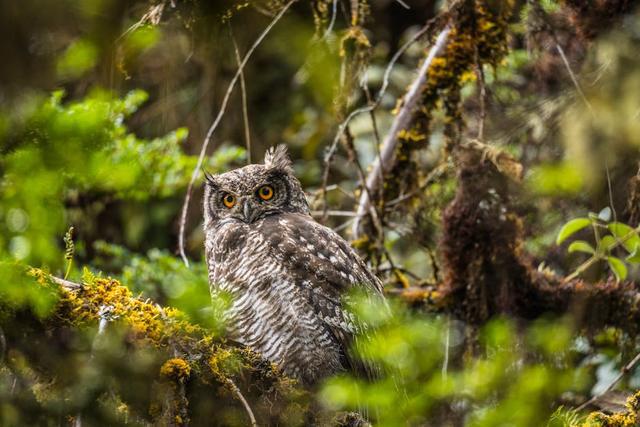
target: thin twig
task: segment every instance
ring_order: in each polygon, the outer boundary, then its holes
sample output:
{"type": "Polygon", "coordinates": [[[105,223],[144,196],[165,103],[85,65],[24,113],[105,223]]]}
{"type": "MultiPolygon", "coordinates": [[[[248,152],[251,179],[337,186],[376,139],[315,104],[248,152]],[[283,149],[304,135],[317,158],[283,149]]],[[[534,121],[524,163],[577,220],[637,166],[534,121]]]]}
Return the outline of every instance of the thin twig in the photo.
{"type": "MultiPolygon", "coordinates": [[[[113,307],[108,305],[103,305],[99,308],[98,315],[100,320],[99,321],[98,331],[92,343],[91,352],[89,358],[92,362],[95,356],[96,347],[98,342],[103,336],[106,330],[108,323],[114,320],[113,311],[113,307]]],[[[82,410],[76,415],[74,423],[74,427],[82,427],[82,410]]]]}
{"type": "Polygon", "coordinates": [[[315,211],[311,211],[311,215],[317,217],[322,217],[326,215],[328,216],[339,217],[355,217],[355,213],[352,211],[329,210],[325,212],[321,210],[313,210],[315,211]]]}
{"type": "Polygon", "coordinates": [[[431,263],[432,271],[432,277],[433,283],[438,283],[439,269],[437,261],[437,258],[432,248],[427,247],[426,246],[425,251],[431,263]]]}
{"type": "MultiPolygon", "coordinates": [[[[382,141],[378,128],[374,110],[370,110],[369,114],[372,124],[373,131],[375,140],[374,149],[376,157],[380,158],[380,148],[382,141]]],[[[367,99],[368,103],[370,106],[373,102],[370,92],[366,84],[362,86],[367,99]]],[[[380,169],[380,179],[383,180],[382,171],[384,165],[380,169]]],[[[376,199],[381,199],[380,194],[375,194],[376,199]]],[[[381,210],[385,209],[381,206],[381,210]]]]}
{"type": "MultiPolygon", "coordinates": [[[[379,207],[372,204],[369,208],[369,213],[372,219],[375,231],[377,231],[377,242],[379,247],[389,263],[395,274],[397,274],[395,264],[388,249],[384,244],[385,239],[384,230],[381,213],[379,213],[378,208],[382,213],[384,208],[383,206],[379,207]]],[[[354,145],[352,136],[348,129],[347,129],[344,136],[351,161],[356,165],[356,169],[360,185],[367,193],[370,191],[366,185],[366,175],[358,157],[354,145]]],[[[378,269],[380,262],[380,258],[376,264],[376,269],[378,269]]],[[[368,195],[371,200],[374,200],[370,192],[368,195]]]]}
{"type": "Polygon", "coordinates": [[[255,417],[251,408],[247,401],[237,386],[231,379],[226,377],[225,379],[228,385],[236,396],[240,401],[244,407],[250,419],[251,427],[257,427],[257,423],[255,417]]]}
{"type": "Polygon", "coordinates": [[[337,12],[337,6],[338,0],[333,0],[332,9],[332,14],[330,22],[322,38],[324,39],[328,38],[332,31],[333,27],[335,23],[337,12]]]}
{"type": "Polygon", "coordinates": [[[387,208],[391,208],[396,205],[404,201],[409,199],[418,193],[422,191],[428,186],[436,179],[440,177],[447,169],[450,165],[446,162],[442,162],[431,171],[424,180],[420,186],[409,192],[394,199],[389,201],[385,204],[387,208]]]}
{"type": "Polygon", "coordinates": [[[550,33],[556,48],[571,79],[571,80],[582,100],[589,110],[592,117],[596,117],[592,106],[586,97],[574,73],[562,47],[556,35],[554,28],[549,22],[548,14],[540,4],[539,2],[530,0],[527,3],[531,5],[533,11],[540,16],[543,27],[550,33]]]}
{"type": "MultiPolygon", "coordinates": [[[[549,26],[554,40],[556,49],[560,55],[563,62],[574,85],[583,102],[586,106],[593,118],[595,118],[595,113],[593,108],[583,91],[570,65],[562,47],[558,41],[552,28],[549,26]]],[[[608,186],[610,206],[613,213],[614,221],[617,221],[617,215],[613,204],[610,173],[606,157],[604,160],[608,186]]]]}
{"type": "Polygon", "coordinates": [[[238,47],[233,32],[230,21],[229,22],[229,26],[230,36],[232,40],[237,63],[240,71],[240,81],[242,100],[243,124],[244,124],[245,140],[247,155],[247,164],[252,164],[251,153],[251,145],[249,121],[248,114],[247,99],[246,88],[243,69],[240,67],[241,63],[241,59],[238,47]]]}
{"type": "Polygon", "coordinates": [[[68,290],[74,291],[79,289],[82,288],[82,285],[77,283],[66,280],[52,275],[48,277],[55,283],[59,285],[68,290]]]}
{"type": "MultiPolygon", "coordinates": [[[[344,195],[349,198],[355,200],[355,196],[346,190],[342,188],[338,185],[337,184],[327,185],[326,190],[327,192],[335,190],[337,190],[344,195]]],[[[318,189],[308,194],[308,197],[314,202],[320,197],[322,196],[323,189],[318,189]]]]}
{"type": "Polygon", "coordinates": [[[416,274],[409,270],[403,267],[396,266],[385,268],[380,268],[377,272],[381,274],[388,273],[394,273],[400,272],[409,276],[413,279],[416,280],[420,280],[420,277],[416,274]]]}
{"type": "Polygon", "coordinates": [[[338,226],[332,229],[337,233],[349,227],[355,219],[355,217],[353,217],[338,226]]]}
{"type": "Polygon", "coordinates": [[[560,44],[556,40],[555,45],[556,49],[559,53],[563,62],[574,85],[582,100],[587,107],[592,117],[596,117],[592,106],[586,97],[572,69],[568,61],[563,49],[560,44]]]}
{"type": "Polygon", "coordinates": [[[115,40],[116,43],[122,39],[126,37],[131,33],[139,28],[148,22],[156,26],[160,21],[162,17],[163,11],[165,6],[165,2],[163,2],[158,4],[151,6],[148,10],[136,23],[132,25],[115,40]]]}
{"type": "Polygon", "coordinates": [[[228,101],[238,79],[252,54],[270,31],[282,17],[289,8],[296,0],[290,0],[263,31],[246,53],[237,71],[231,81],[224,96],[219,112],[210,127],[203,142],[197,163],[190,178],[182,208],[179,230],[178,241],[178,247],[181,258],[188,268],[189,262],[186,256],[184,248],[184,239],[187,215],[192,192],[194,184],[200,172],[206,152],[208,146],[214,132],[218,126],[225,112],[228,101]]]}
{"type": "Polygon", "coordinates": [[[435,42],[424,61],[420,67],[416,78],[405,95],[403,99],[402,107],[396,116],[394,121],[384,140],[380,156],[375,161],[366,181],[366,188],[370,191],[363,191],[356,211],[357,216],[352,227],[352,233],[355,238],[359,237],[361,220],[368,211],[371,203],[369,192],[375,193],[375,191],[381,183],[380,179],[381,173],[380,169],[384,164],[383,174],[389,171],[395,160],[395,150],[398,140],[398,133],[409,125],[411,119],[416,105],[419,99],[428,76],[428,71],[433,61],[440,51],[445,46],[451,27],[448,23],[438,36],[435,42]]]}
{"type": "Polygon", "coordinates": [[[480,62],[478,56],[478,45],[475,46],[476,72],[477,80],[479,92],[479,103],[480,111],[478,121],[478,126],[477,139],[481,141],[483,140],[484,132],[484,126],[486,118],[486,87],[483,66],[480,62]]]}
{"type": "Polygon", "coordinates": [[[638,353],[630,362],[623,366],[619,373],[613,381],[608,385],[604,391],[595,396],[594,396],[576,408],[576,411],[580,411],[596,401],[601,397],[613,389],[624,377],[628,373],[640,362],[640,353],[638,353]]]}
{"type": "Polygon", "coordinates": [[[441,372],[442,380],[446,380],[447,376],[449,361],[450,336],[451,322],[450,318],[447,317],[446,324],[446,333],[444,347],[445,345],[444,352],[444,358],[442,367],[441,372]]]}
{"type": "Polygon", "coordinates": [[[610,208],[612,212],[614,222],[617,222],[617,214],[616,210],[614,206],[613,198],[612,183],[610,173],[610,171],[606,157],[604,158],[606,177],[607,179],[608,193],[610,208]]]}

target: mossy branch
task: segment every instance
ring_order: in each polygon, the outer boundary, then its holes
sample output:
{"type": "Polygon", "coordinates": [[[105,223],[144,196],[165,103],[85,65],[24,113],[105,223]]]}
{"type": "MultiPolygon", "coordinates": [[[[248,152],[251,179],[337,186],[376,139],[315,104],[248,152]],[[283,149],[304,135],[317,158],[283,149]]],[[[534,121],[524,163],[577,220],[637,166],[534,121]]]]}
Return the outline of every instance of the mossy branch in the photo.
{"type": "Polygon", "coordinates": [[[637,285],[631,282],[620,283],[612,277],[596,284],[573,278],[569,280],[550,271],[538,271],[531,263],[523,248],[522,221],[511,206],[510,189],[514,182],[479,150],[460,150],[455,153],[459,165],[457,194],[445,211],[443,221],[444,232],[441,246],[446,274],[445,283],[439,286],[435,295],[436,304],[441,309],[452,313],[471,324],[481,325],[496,315],[505,314],[525,319],[534,319],[547,314],[563,315],[572,312],[579,327],[598,329],[610,326],[617,327],[636,336],[640,322],[640,292],[637,285]]]}
{"type": "MultiPolygon", "coordinates": [[[[375,160],[366,180],[366,184],[358,202],[352,232],[355,239],[364,234],[363,220],[370,211],[371,205],[381,200],[371,200],[371,195],[383,194],[383,199],[401,197],[406,193],[402,191],[402,176],[412,169],[410,153],[428,144],[432,114],[438,107],[438,101],[442,101],[442,108],[445,113],[445,135],[451,142],[457,139],[462,121],[460,109],[460,92],[463,82],[474,70],[486,64],[495,66],[508,53],[507,38],[507,23],[513,7],[512,1],[501,3],[499,7],[491,7],[490,2],[479,1],[475,2],[454,2],[448,11],[440,17],[448,23],[442,29],[418,70],[417,76],[398,105],[395,119],[382,144],[379,156],[375,160]]],[[[414,179],[405,177],[406,182],[414,179]]]]}
{"type": "MultiPolygon", "coordinates": [[[[263,405],[261,416],[265,416],[264,402],[268,401],[271,406],[294,389],[295,383],[282,375],[273,364],[266,362],[258,355],[243,347],[238,347],[200,326],[191,323],[185,315],[176,309],[159,305],[132,295],[130,290],[114,279],[104,278],[92,278],[86,283],[77,283],[50,275],[41,270],[32,269],[31,273],[42,286],[52,286],[59,289],[59,300],[50,321],[50,327],[69,326],[75,329],[100,322],[104,323],[106,306],[110,319],[116,321],[127,330],[126,339],[140,346],[156,349],[169,357],[162,365],[154,381],[161,396],[156,410],[151,411],[159,423],[179,426],[188,425],[190,400],[194,396],[189,392],[190,387],[211,388],[214,396],[216,389],[226,389],[246,412],[249,425],[257,425],[256,416],[250,402],[263,405]],[[250,395],[244,395],[240,388],[253,391],[250,395]]],[[[233,407],[227,403],[225,407],[233,407]]]]}

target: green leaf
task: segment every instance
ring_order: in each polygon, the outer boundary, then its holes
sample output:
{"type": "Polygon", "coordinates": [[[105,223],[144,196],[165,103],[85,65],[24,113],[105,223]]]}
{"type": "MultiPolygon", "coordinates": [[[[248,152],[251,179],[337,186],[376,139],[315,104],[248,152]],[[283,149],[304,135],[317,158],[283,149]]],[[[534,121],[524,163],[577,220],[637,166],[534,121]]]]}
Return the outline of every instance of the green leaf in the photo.
{"type": "Polygon", "coordinates": [[[570,253],[577,252],[583,252],[592,254],[596,253],[594,249],[588,242],[580,240],[578,240],[571,243],[568,248],[568,252],[570,253]]]}
{"type": "Polygon", "coordinates": [[[606,252],[610,250],[610,248],[616,244],[617,240],[616,238],[610,235],[605,235],[598,243],[598,251],[601,252],[606,252]]]}
{"type": "Polygon", "coordinates": [[[630,255],[626,257],[626,261],[632,263],[640,263],[640,244],[636,246],[634,250],[630,255]]]}
{"type": "Polygon", "coordinates": [[[623,223],[618,222],[614,222],[607,225],[608,228],[615,237],[622,239],[626,237],[631,234],[631,236],[622,242],[622,244],[629,253],[633,252],[637,245],[640,244],[640,237],[635,229],[623,223]]]}
{"type": "Polygon", "coordinates": [[[607,261],[611,269],[615,275],[618,281],[624,280],[627,276],[627,267],[623,261],[616,257],[607,257],[607,261]]]}
{"type": "Polygon", "coordinates": [[[591,221],[587,218],[577,218],[567,222],[561,229],[558,235],[556,240],[556,244],[560,244],[569,237],[578,231],[590,225],[591,221]]]}

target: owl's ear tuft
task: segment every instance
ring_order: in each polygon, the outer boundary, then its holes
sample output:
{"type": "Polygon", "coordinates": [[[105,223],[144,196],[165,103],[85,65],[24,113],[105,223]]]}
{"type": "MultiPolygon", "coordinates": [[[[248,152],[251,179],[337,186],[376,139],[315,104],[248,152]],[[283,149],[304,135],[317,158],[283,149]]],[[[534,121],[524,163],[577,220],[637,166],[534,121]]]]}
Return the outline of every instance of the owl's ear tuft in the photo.
{"type": "Polygon", "coordinates": [[[217,182],[214,175],[213,175],[205,170],[203,170],[206,182],[209,185],[215,187],[217,186],[217,182]]]}
{"type": "Polygon", "coordinates": [[[285,145],[281,144],[274,147],[269,148],[265,154],[264,163],[266,167],[271,168],[275,168],[290,171],[292,163],[288,155],[287,148],[285,145]]]}

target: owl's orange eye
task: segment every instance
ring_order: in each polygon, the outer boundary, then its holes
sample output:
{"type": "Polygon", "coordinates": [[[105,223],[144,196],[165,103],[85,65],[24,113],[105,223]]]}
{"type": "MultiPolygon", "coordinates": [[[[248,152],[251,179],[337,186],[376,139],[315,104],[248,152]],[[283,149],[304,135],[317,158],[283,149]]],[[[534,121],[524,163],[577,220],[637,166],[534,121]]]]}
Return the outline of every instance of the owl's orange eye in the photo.
{"type": "Polygon", "coordinates": [[[223,198],[223,204],[228,208],[232,208],[236,203],[236,197],[230,194],[226,194],[223,198]]]}
{"type": "Polygon", "coordinates": [[[268,185],[264,185],[258,190],[258,194],[261,199],[267,201],[265,200],[270,200],[273,196],[274,195],[274,191],[272,187],[268,185]]]}

